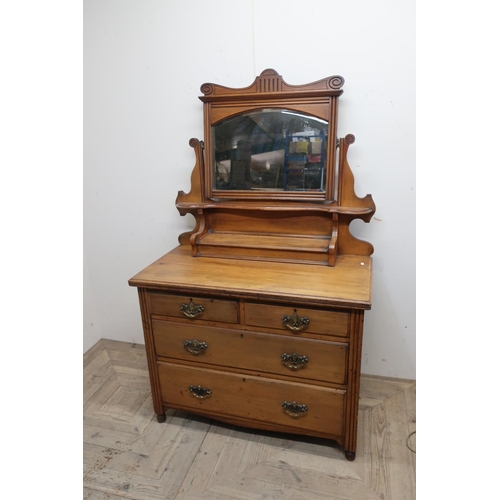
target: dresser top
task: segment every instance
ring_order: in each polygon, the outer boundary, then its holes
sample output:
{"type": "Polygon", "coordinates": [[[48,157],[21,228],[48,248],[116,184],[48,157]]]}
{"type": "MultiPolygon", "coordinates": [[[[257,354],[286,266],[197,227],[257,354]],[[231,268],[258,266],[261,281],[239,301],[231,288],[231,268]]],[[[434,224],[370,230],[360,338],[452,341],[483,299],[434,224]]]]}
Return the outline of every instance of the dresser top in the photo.
{"type": "Polygon", "coordinates": [[[339,255],[335,267],[320,265],[199,257],[192,257],[190,245],[180,245],[147,267],[129,280],[130,286],[168,291],[215,295],[276,301],[290,300],[312,305],[353,307],[360,309],[371,309],[371,295],[372,261],[371,256],[339,255]]]}

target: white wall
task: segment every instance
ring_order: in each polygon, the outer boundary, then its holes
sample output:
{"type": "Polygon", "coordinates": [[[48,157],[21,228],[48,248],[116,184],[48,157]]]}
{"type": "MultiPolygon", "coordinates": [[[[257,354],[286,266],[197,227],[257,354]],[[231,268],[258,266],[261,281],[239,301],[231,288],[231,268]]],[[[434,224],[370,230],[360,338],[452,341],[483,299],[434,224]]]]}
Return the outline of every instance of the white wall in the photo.
{"type": "Polygon", "coordinates": [[[194,154],[187,141],[192,137],[202,139],[202,105],[198,98],[201,83],[212,82],[235,87],[247,87],[264,68],[275,68],[289,84],[301,84],[339,73],[345,78],[344,93],[340,98],[339,135],[354,134],[357,142],[349,149],[349,162],[355,174],[357,195],[372,194],[378,209],[370,224],[354,221],[351,232],[374,244],[373,308],[366,315],[362,373],[415,379],[415,134],[415,5],[413,0],[350,1],[240,0],[168,0],[84,0],[84,250],[89,274],[85,293],[92,294],[94,307],[85,309],[85,323],[99,326],[84,329],[84,350],[96,341],[95,331],[104,338],[144,343],[136,289],[128,287],[127,280],[176,245],[178,234],[192,227],[192,218],[180,217],[174,205],[178,190],[189,191],[194,154]]]}
{"type": "Polygon", "coordinates": [[[103,337],[101,328],[100,327],[100,310],[97,306],[94,296],[93,286],[91,286],[88,266],[84,253],[83,258],[83,349],[84,353],[89,349],[103,337]]]}

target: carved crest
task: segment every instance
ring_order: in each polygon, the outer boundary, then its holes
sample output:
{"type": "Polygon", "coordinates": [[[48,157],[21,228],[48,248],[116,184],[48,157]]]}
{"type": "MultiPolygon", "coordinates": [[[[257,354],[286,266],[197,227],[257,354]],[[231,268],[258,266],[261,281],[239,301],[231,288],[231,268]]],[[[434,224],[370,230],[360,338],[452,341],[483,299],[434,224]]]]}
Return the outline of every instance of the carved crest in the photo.
{"type": "Polygon", "coordinates": [[[218,97],[238,96],[242,97],[255,96],[255,94],[270,94],[274,95],[279,94],[294,96],[299,95],[306,95],[312,91],[317,95],[323,92],[327,95],[340,95],[344,92],[341,89],[344,83],[344,78],[340,76],[332,76],[310,83],[302,85],[293,85],[286,83],[276,70],[272,69],[266,69],[260,74],[250,86],[243,88],[232,88],[212,83],[206,83],[202,85],[200,89],[204,96],[199,98],[204,101],[208,101],[218,97]]]}

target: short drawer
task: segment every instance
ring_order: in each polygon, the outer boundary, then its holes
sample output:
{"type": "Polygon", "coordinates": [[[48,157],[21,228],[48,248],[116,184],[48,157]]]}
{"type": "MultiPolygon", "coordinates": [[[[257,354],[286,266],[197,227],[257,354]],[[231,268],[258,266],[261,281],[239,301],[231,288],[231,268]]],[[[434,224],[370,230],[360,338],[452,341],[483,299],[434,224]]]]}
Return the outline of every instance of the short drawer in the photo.
{"type": "Polygon", "coordinates": [[[343,427],[345,400],[345,391],[284,381],[224,372],[215,370],[190,367],[168,363],[158,362],[158,368],[162,401],[167,407],[184,409],[216,416],[232,416],[248,420],[264,422],[291,428],[334,436],[343,435],[343,427]]]}
{"type": "Polygon", "coordinates": [[[288,331],[294,333],[308,332],[335,336],[348,337],[349,312],[319,310],[306,308],[274,305],[268,305],[250,302],[245,304],[245,322],[247,325],[288,331]]]}
{"type": "Polygon", "coordinates": [[[187,318],[193,320],[200,320],[230,323],[238,323],[238,301],[222,300],[203,297],[156,293],[149,293],[150,309],[152,314],[181,318],[187,318]]]}
{"type": "Polygon", "coordinates": [[[346,384],[348,344],[344,343],[298,338],[290,336],[250,332],[197,325],[183,324],[157,320],[152,320],[153,332],[156,352],[158,356],[191,361],[198,361],[208,364],[253,370],[263,373],[291,376],[301,379],[313,380],[341,384],[346,384]]]}

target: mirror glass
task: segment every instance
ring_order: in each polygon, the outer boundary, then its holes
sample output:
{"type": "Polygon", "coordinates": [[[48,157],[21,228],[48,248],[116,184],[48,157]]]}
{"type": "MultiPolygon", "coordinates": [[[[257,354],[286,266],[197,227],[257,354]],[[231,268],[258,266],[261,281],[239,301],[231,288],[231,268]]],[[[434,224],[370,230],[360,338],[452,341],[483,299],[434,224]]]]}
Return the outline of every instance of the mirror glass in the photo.
{"type": "Polygon", "coordinates": [[[223,120],[212,127],[213,151],[213,189],[219,190],[304,191],[324,192],[328,122],[311,116],[293,111],[276,109],[263,109],[242,114],[223,120]]]}

